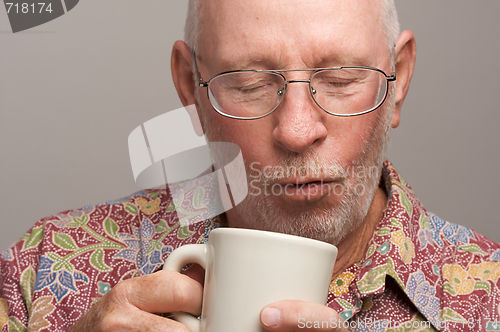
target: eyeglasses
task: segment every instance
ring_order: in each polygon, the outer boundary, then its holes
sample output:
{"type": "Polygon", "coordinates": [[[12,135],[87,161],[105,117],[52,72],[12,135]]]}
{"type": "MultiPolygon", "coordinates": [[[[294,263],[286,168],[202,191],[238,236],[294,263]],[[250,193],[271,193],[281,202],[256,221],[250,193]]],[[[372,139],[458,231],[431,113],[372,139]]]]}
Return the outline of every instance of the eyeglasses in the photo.
{"type": "Polygon", "coordinates": [[[308,83],[311,96],[315,103],[323,110],[332,115],[345,117],[361,115],[371,112],[381,106],[387,97],[389,82],[396,81],[396,75],[387,76],[382,70],[376,68],[359,66],[346,66],[330,68],[283,70],[239,70],[222,72],[213,76],[206,82],[202,79],[197,67],[195,54],[194,59],[199,79],[198,87],[206,87],[208,97],[213,107],[219,114],[231,118],[245,120],[259,119],[268,115],[275,111],[284,99],[288,84],[293,83],[308,83]],[[283,73],[297,71],[312,71],[309,80],[287,80],[283,73]]]}

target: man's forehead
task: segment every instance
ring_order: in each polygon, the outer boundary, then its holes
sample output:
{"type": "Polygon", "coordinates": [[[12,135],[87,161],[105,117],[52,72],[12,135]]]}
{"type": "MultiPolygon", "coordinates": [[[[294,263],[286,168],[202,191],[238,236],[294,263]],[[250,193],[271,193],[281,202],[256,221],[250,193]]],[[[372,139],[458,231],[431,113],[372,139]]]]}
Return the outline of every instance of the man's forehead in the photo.
{"type": "Polygon", "coordinates": [[[254,1],[234,0],[215,0],[203,2],[203,9],[200,45],[203,50],[225,63],[220,70],[240,69],[247,66],[254,67],[251,62],[258,62],[263,67],[280,69],[289,64],[287,57],[307,49],[315,54],[304,62],[305,67],[322,64],[332,66],[336,64],[351,65],[376,65],[367,62],[365,58],[374,48],[372,44],[385,42],[385,35],[381,30],[381,7],[377,0],[320,0],[312,1],[296,0],[254,1]]]}

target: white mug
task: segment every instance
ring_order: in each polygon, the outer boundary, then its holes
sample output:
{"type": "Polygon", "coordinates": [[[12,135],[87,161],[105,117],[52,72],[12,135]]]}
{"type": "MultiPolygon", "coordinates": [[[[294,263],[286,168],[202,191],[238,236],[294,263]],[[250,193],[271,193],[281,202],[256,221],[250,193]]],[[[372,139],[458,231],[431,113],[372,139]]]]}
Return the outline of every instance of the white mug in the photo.
{"type": "Polygon", "coordinates": [[[165,262],[164,269],[179,271],[188,263],[197,263],[205,269],[205,279],[201,320],[187,313],[176,313],[177,319],[186,325],[194,332],[260,332],[265,331],[260,322],[259,315],[264,306],[280,300],[291,299],[325,304],[337,254],[337,248],[330,244],[306,238],[278,233],[246,229],[228,228],[220,228],[210,232],[208,244],[193,244],[180,247],[171,253],[165,262]]]}

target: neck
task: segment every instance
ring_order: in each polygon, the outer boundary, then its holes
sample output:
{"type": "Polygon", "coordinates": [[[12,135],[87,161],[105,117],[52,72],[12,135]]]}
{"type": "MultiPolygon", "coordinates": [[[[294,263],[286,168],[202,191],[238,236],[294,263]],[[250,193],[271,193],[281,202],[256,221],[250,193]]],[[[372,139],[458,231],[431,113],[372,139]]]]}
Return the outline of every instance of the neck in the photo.
{"type": "Polygon", "coordinates": [[[340,275],[343,271],[356,262],[360,261],[364,256],[369,242],[378,223],[381,218],[387,203],[387,195],[381,187],[378,188],[367,216],[360,227],[350,233],[337,245],[338,251],[337,259],[335,265],[333,275],[333,279],[340,275]]]}

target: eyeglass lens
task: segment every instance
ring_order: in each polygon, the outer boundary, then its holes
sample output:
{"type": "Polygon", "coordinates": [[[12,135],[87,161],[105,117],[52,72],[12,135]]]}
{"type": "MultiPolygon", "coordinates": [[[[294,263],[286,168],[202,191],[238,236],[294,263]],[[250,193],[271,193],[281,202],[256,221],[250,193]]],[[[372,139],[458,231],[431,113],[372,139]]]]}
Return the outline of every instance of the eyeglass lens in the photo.
{"type": "MultiPolygon", "coordinates": [[[[310,78],[310,93],[315,102],[326,112],[337,115],[353,115],[369,111],[379,106],[384,101],[387,91],[387,81],[385,75],[375,70],[360,68],[344,68],[342,69],[331,69],[316,71],[310,78]]],[[[209,99],[216,110],[225,115],[241,118],[258,118],[273,112],[283,100],[286,90],[286,84],[292,84],[286,82],[282,75],[272,72],[241,71],[225,73],[215,77],[210,81],[208,89],[209,99]]]]}

